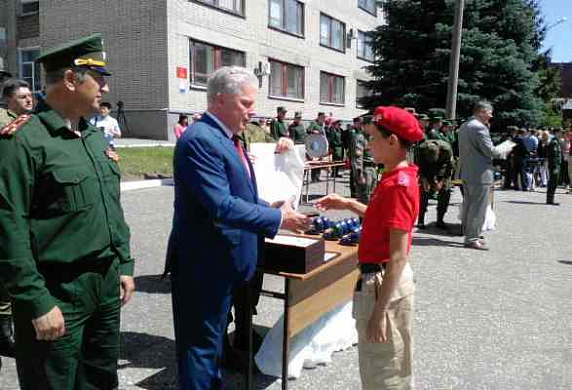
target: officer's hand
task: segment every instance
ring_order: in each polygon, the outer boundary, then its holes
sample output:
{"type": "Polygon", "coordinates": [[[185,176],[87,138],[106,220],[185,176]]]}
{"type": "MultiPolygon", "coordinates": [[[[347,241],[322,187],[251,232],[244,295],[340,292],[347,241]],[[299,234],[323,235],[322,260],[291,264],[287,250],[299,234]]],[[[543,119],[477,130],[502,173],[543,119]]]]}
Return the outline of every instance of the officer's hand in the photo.
{"type": "Polygon", "coordinates": [[[315,205],[317,209],[324,211],[331,209],[338,210],[343,210],[347,208],[348,199],[336,194],[331,194],[317,200],[315,205]]]}
{"type": "Polygon", "coordinates": [[[294,148],[294,144],[292,140],[288,138],[282,137],[281,137],[276,144],[275,153],[279,154],[285,152],[294,148]]]}
{"type": "Polygon", "coordinates": [[[128,303],[135,289],[135,285],[133,277],[125,275],[120,275],[120,293],[121,305],[123,306],[128,303]]]}
{"type": "Polygon", "coordinates": [[[65,322],[61,311],[58,306],[54,306],[49,312],[37,318],[32,320],[36,335],[37,340],[42,341],[52,341],[59,338],[65,334],[65,322]]]}
{"type": "Polygon", "coordinates": [[[288,230],[297,233],[302,233],[309,230],[312,222],[311,218],[306,215],[297,212],[292,208],[292,204],[293,198],[284,203],[280,209],[282,213],[282,220],[281,229],[288,230]]]}

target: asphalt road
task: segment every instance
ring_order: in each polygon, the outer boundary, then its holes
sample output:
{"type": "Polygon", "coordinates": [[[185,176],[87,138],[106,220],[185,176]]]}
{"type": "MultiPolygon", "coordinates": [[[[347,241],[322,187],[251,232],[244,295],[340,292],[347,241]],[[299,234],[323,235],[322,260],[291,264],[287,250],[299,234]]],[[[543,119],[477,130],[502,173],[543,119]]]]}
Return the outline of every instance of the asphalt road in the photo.
{"type": "MultiPolygon", "coordinates": [[[[572,390],[572,262],[570,232],[572,195],[564,195],[561,188],[556,199],[562,203],[560,207],[545,206],[545,193],[502,191],[496,192],[497,231],[485,234],[492,251],[482,252],[462,248],[462,239],[432,228],[415,234],[411,259],[417,282],[415,323],[415,368],[417,389],[476,389],[572,390]]],[[[120,364],[120,389],[176,389],[176,372],[169,282],[160,280],[172,213],[173,187],[160,187],[123,193],[124,208],[132,231],[132,252],[137,261],[136,273],[137,291],[132,301],[124,310],[122,321],[122,348],[120,364]]],[[[356,347],[334,354],[332,364],[304,371],[299,379],[290,382],[290,389],[352,390],[360,388],[356,347]]],[[[281,313],[281,302],[262,297],[256,323],[261,332],[273,325],[281,313]]],[[[19,390],[13,360],[4,358],[4,366],[0,375],[0,390],[19,390]]],[[[257,389],[277,390],[282,386],[277,378],[257,376],[257,389]]],[[[456,225],[460,195],[456,192],[446,221],[456,225]]],[[[229,372],[230,389],[240,388],[241,376],[229,372]]],[[[324,192],[323,183],[311,186],[311,194],[316,195],[324,192]]],[[[265,283],[279,288],[280,280],[266,277],[265,283]]],[[[425,221],[434,221],[436,208],[432,205],[425,221]]],[[[337,191],[347,193],[347,177],[337,191]]]]}

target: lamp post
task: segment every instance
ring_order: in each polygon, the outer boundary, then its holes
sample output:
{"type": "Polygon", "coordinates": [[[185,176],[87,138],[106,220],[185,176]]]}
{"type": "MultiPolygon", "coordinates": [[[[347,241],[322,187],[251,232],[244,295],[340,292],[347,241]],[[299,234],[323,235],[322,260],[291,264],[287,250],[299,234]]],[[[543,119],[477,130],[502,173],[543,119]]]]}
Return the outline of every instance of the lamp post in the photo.
{"type": "Polygon", "coordinates": [[[459,67],[462,36],[464,0],[456,0],[455,5],[454,23],[452,35],[452,47],[449,72],[448,88],[446,110],[447,119],[455,119],[456,115],[457,92],[458,88],[459,67]]]}
{"type": "Polygon", "coordinates": [[[568,19],[567,17],[563,17],[561,18],[552,24],[546,27],[545,32],[547,32],[553,28],[567,21],[568,19]]]}

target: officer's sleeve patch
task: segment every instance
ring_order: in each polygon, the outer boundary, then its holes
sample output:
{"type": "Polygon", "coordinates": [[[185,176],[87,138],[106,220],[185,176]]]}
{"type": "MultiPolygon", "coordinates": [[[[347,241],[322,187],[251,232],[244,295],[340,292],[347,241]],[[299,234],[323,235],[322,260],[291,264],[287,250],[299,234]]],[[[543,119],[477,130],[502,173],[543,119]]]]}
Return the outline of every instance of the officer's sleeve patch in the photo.
{"type": "Polygon", "coordinates": [[[4,136],[5,137],[13,135],[14,133],[18,131],[20,127],[27,123],[30,119],[32,115],[25,114],[21,115],[0,130],[0,136],[4,136]]]}
{"type": "Polygon", "coordinates": [[[404,172],[399,172],[398,175],[397,180],[397,184],[404,187],[409,187],[410,183],[410,177],[404,172]]]}

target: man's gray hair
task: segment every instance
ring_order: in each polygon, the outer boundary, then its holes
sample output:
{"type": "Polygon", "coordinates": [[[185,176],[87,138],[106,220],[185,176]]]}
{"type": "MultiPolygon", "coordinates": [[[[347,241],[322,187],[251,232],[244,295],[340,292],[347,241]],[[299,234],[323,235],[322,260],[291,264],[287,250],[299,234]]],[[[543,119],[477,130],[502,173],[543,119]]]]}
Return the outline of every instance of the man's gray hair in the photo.
{"type": "Polygon", "coordinates": [[[31,90],[29,83],[24,80],[12,78],[6,80],[2,85],[1,92],[2,100],[5,101],[13,96],[19,88],[26,88],[31,90]]]}
{"type": "Polygon", "coordinates": [[[493,109],[493,107],[491,103],[485,100],[480,100],[482,101],[478,101],[474,106],[473,112],[475,112],[483,110],[485,111],[488,110],[492,111],[493,109]]]}
{"type": "Polygon", "coordinates": [[[234,95],[239,94],[245,85],[250,85],[257,88],[257,80],[254,74],[245,68],[236,66],[231,66],[229,67],[223,67],[214,72],[208,80],[207,87],[207,99],[209,104],[214,102],[218,94],[229,94],[234,95]]]}

